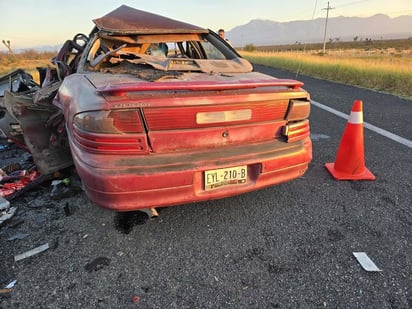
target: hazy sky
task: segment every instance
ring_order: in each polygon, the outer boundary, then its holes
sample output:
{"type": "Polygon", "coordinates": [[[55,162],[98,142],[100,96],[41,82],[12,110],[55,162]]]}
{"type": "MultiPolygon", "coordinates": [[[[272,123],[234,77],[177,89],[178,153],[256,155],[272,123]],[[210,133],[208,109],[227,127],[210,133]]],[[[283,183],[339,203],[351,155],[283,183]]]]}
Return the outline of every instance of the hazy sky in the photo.
{"type": "MultiPolygon", "coordinates": [[[[220,27],[228,31],[237,26],[245,24],[254,19],[265,19],[281,22],[299,20],[308,20],[326,16],[326,11],[321,9],[327,7],[327,1],[323,0],[216,0],[115,0],[108,1],[84,0],[55,1],[48,0],[0,0],[0,40],[10,40],[13,48],[24,48],[42,45],[58,45],[80,32],[88,35],[94,24],[91,20],[102,16],[123,4],[136,8],[207,28],[217,31],[220,27]]],[[[403,15],[412,15],[412,0],[330,0],[330,6],[334,8],[330,13],[330,17],[343,16],[352,17],[350,16],[368,17],[378,13],[383,13],[393,17],[403,15]]],[[[1,44],[0,51],[7,51],[6,47],[1,44]]]]}

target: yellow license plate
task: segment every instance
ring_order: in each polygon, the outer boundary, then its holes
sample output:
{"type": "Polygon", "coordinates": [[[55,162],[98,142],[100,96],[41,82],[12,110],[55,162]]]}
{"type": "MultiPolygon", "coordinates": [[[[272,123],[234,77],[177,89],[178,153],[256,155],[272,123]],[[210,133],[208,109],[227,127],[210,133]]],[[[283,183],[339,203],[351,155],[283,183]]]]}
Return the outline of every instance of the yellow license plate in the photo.
{"type": "Polygon", "coordinates": [[[247,179],[247,166],[246,165],[242,166],[238,166],[229,168],[218,169],[205,171],[204,177],[205,185],[205,190],[209,190],[219,188],[223,186],[231,185],[242,184],[246,183],[247,179]]]}

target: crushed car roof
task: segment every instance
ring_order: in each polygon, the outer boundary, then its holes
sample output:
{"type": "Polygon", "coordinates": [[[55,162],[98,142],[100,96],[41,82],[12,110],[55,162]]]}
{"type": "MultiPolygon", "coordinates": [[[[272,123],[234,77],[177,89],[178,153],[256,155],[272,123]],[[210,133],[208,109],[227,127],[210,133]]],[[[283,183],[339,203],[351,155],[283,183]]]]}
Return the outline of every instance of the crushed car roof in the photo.
{"type": "Polygon", "coordinates": [[[207,33],[208,30],[186,23],[174,20],[166,17],[151,13],[135,9],[125,5],[123,5],[106,15],[93,21],[98,29],[101,30],[114,33],[141,34],[146,33],[207,33]]]}

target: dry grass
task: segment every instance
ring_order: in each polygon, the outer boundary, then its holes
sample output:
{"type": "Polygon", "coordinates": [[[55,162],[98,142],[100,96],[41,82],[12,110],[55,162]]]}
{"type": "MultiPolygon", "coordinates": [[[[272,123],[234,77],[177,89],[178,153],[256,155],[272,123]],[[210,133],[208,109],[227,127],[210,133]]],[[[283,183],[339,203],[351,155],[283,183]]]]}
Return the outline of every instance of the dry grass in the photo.
{"type": "MultiPolygon", "coordinates": [[[[405,97],[412,98],[412,49],[396,49],[392,48],[370,49],[342,49],[330,50],[324,55],[316,51],[291,51],[271,52],[265,51],[241,52],[242,55],[253,63],[280,68],[311,76],[391,93],[405,97]]],[[[37,67],[45,67],[51,64],[50,60],[55,56],[56,52],[39,53],[31,50],[18,54],[0,53],[0,76],[20,68],[30,73],[37,82],[39,81],[37,67]]]]}
{"type": "Polygon", "coordinates": [[[30,50],[26,51],[26,52],[18,54],[14,54],[0,53],[0,76],[7,74],[17,69],[22,69],[31,74],[35,81],[39,82],[39,75],[36,67],[46,67],[51,64],[51,59],[55,56],[57,52],[48,52],[40,53],[30,50]]]}
{"type": "Polygon", "coordinates": [[[328,54],[301,52],[242,52],[242,55],[253,63],[285,69],[303,74],[320,78],[387,92],[411,98],[412,96],[412,53],[408,50],[404,52],[401,56],[394,56],[390,53],[376,53],[350,50],[342,51],[328,52],[328,54]]]}

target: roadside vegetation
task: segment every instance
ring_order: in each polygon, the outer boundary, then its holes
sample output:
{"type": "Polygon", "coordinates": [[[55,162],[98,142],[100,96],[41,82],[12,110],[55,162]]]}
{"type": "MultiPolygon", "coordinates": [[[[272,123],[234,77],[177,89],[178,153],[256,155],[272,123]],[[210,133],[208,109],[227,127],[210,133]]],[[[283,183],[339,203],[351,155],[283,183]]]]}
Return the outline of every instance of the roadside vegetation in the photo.
{"type": "Polygon", "coordinates": [[[51,60],[58,52],[37,52],[33,50],[27,50],[21,53],[10,53],[0,52],[0,76],[7,74],[17,69],[22,69],[33,76],[34,80],[38,82],[39,78],[38,74],[37,67],[46,67],[51,64],[51,60]]]}
{"type": "Polygon", "coordinates": [[[365,42],[349,42],[329,43],[327,51],[323,54],[321,44],[313,44],[305,46],[300,44],[280,46],[256,47],[249,45],[239,52],[252,63],[284,69],[297,73],[357,86],[391,93],[412,99],[412,40],[396,40],[393,42],[389,41],[365,42]]]}

